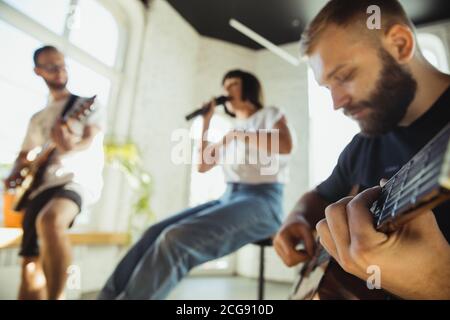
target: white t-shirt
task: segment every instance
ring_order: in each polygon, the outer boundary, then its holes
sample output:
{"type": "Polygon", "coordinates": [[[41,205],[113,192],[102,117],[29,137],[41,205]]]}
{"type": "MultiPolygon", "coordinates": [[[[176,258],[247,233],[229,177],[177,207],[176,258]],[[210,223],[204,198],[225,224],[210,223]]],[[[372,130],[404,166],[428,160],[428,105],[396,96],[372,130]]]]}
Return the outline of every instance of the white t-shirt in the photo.
{"type": "MultiPolygon", "coordinates": [[[[79,193],[83,200],[83,207],[92,204],[98,200],[100,196],[103,183],[102,174],[104,163],[103,141],[104,133],[106,126],[106,111],[96,102],[94,102],[95,110],[90,116],[82,121],[70,121],[70,129],[81,139],[86,124],[92,124],[97,126],[102,130],[95,137],[89,147],[85,150],[64,155],[56,155],[44,174],[43,181],[41,185],[31,194],[31,199],[44,190],[53,187],[65,184],[67,189],[71,189],[79,193]]],[[[59,117],[60,117],[68,99],[53,101],[50,97],[47,107],[46,107],[32,116],[28,128],[22,147],[22,151],[29,151],[35,148],[43,145],[50,140],[50,135],[51,129],[59,117]]],[[[77,101],[72,107],[77,108],[77,101]]]]}
{"type": "MultiPolygon", "coordinates": [[[[288,182],[289,173],[288,168],[289,154],[283,154],[275,153],[271,155],[259,150],[253,145],[247,145],[242,141],[233,141],[221,150],[221,162],[225,177],[226,182],[255,184],[268,183],[284,183],[288,182]]],[[[277,108],[273,107],[267,107],[261,109],[246,119],[235,119],[233,127],[236,130],[244,130],[248,132],[267,131],[271,131],[276,123],[284,116],[283,112],[277,108]]],[[[273,144],[279,140],[272,130],[273,144]]]]}

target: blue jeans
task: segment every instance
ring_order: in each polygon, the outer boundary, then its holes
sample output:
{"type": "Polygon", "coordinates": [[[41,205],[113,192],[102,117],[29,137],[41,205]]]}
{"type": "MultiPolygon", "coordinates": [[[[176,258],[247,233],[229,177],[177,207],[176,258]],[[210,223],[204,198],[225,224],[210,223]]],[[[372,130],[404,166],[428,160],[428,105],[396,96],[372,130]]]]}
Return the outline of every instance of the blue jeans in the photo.
{"type": "Polygon", "coordinates": [[[211,260],[225,256],[237,250],[247,244],[272,236],[281,226],[283,211],[282,205],[283,185],[279,184],[261,184],[257,185],[235,184],[229,184],[226,192],[221,198],[183,211],[150,227],[130,250],[120,262],[100,293],[98,299],[164,299],[185,275],[194,267],[211,260]]]}

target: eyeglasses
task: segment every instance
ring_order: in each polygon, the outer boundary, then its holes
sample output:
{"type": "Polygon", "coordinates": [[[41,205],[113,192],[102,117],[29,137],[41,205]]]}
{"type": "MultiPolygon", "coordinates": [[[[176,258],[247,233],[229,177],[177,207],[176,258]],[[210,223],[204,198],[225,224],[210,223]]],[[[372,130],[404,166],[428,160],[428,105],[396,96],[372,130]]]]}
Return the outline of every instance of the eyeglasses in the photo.
{"type": "Polygon", "coordinates": [[[37,67],[42,69],[46,71],[47,72],[51,73],[55,73],[59,71],[66,71],[66,65],[37,65],[37,67]]]}

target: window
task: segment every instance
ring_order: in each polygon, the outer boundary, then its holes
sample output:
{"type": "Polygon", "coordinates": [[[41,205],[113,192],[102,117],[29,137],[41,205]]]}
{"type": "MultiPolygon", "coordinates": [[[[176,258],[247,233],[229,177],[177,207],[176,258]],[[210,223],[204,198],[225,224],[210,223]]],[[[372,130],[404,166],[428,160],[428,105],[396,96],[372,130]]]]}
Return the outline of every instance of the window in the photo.
{"type": "Polygon", "coordinates": [[[64,31],[66,17],[69,10],[70,0],[61,0],[57,1],[51,0],[3,0],[8,4],[50,30],[60,35],[62,35],[64,31]]]}
{"type": "Polygon", "coordinates": [[[314,187],[329,176],[337,162],[339,155],[355,134],[359,132],[359,127],[355,122],[345,116],[340,112],[334,110],[330,92],[325,88],[319,86],[315,80],[312,70],[308,68],[308,97],[310,130],[309,153],[310,160],[309,182],[310,188],[314,187]]]}
{"type": "MultiPolygon", "coordinates": [[[[101,105],[109,110],[114,107],[115,97],[119,91],[124,70],[120,70],[124,64],[122,51],[126,44],[126,25],[122,15],[118,14],[117,6],[104,1],[86,0],[0,0],[0,37],[4,45],[0,51],[0,59],[4,62],[0,71],[0,92],[3,107],[0,119],[0,141],[2,141],[2,150],[0,154],[0,166],[3,177],[19,151],[30,117],[46,105],[48,90],[42,80],[34,74],[32,56],[35,49],[45,44],[52,44],[65,53],[69,78],[68,87],[70,91],[80,95],[90,96],[96,94],[101,105]]],[[[87,215],[83,215],[81,223],[88,221],[87,215]]],[[[118,0],[117,4],[124,1],[118,0]]]]}
{"type": "Polygon", "coordinates": [[[13,162],[15,158],[26,131],[27,121],[31,116],[45,105],[46,99],[45,87],[33,73],[32,53],[41,43],[23,32],[0,20],[0,38],[9,45],[3,47],[0,51],[0,59],[4,62],[0,71],[0,93],[4,106],[0,120],[0,139],[2,142],[2,150],[0,154],[0,164],[8,164],[13,162]]]}
{"type": "Polygon", "coordinates": [[[448,59],[444,45],[441,39],[437,36],[433,34],[429,33],[419,33],[417,37],[418,38],[418,42],[423,54],[428,61],[434,66],[442,72],[449,73],[448,59]]]}
{"type": "Polygon", "coordinates": [[[103,107],[107,106],[109,100],[111,85],[111,80],[97,72],[71,58],[66,58],[67,69],[69,74],[69,78],[68,89],[83,96],[88,96],[97,95],[98,100],[103,107]]]}
{"type": "Polygon", "coordinates": [[[69,38],[71,42],[104,63],[109,66],[114,66],[117,53],[119,34],[116,21],[112,13],[108,11],[97,2],[90,0],[80,0],[77,10],[73,14],[77,14],[79,18],[78,25],[74,27],[70,34],[69,38]]]}

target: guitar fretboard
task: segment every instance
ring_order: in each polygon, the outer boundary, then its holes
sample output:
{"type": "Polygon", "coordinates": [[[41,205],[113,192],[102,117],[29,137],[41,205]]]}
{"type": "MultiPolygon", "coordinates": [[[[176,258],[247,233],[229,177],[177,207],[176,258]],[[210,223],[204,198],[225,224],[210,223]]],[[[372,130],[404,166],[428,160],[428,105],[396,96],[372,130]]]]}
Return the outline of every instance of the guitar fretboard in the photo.
{"type": "Polygon", "coordinates": [[[434,191],[442,191],[442,186],[439,181],[444,166],[444,162],[448,161],[445,156],[449,150],[450,130],[450,124],[448,124],[425,146],[384,185],[380,198],[373,204],[371,210],[376,220],[376,226],[379,227],[389,220],[393,219],[412,210],[417,207],[423,202],[427,195],[433,194],[434,191]]]}

